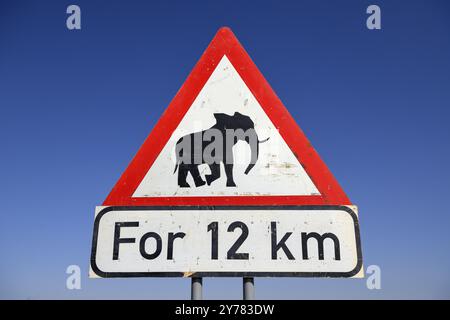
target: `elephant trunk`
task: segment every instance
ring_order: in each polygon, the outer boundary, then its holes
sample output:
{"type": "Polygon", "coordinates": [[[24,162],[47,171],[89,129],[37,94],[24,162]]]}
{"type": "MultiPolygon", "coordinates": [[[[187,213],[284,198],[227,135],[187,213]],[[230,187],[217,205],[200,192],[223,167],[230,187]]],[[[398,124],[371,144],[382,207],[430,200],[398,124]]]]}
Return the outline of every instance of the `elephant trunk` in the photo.
{"type": "Polygon", "coordinates": [[[251,153],[251,158],[250,163],[246,169],[244,173],[247,175],[250,171],[255,165],[259,155],[259,142],[257,138],[256,139],[256,143],[250,143],[251,153]]]}
{"type": "Polygon", "coordinates": [[[271,138],[269,137],[263,140],[259,140],[257,136],[256,137],[256,143],[250,144],[251,150],[251,161],[245,171],[245,174],[248,174],[253,167],[254,167],[259,156],[259,144],[267,141],[271,138]]]}

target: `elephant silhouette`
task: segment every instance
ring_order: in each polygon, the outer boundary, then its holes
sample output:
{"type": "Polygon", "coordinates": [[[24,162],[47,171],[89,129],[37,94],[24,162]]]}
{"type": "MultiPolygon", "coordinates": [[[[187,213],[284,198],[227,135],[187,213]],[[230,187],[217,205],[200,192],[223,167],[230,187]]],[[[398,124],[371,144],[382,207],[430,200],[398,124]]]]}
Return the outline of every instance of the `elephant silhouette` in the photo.
{"type": "Polygon", "coordinates": [[[220,177],[221,172],[220,168],[221,162],[224,166],[226,175],[226,187],[232,187],[236,186],[233,176],[233,146],[239,141],[244,141],[249,144],[251,151],[251,160],[244,173],[248,174],[255,165],[259,155],[259,144],[267,141],[270,138],[260,141],[254,128],[254,122],[248,116],[235,112],[232,116],[222,113],[213,113],[216,122],[211,128],[198,132],[191,133],[182,137],[177,141],[175,150],[176,154],[176,165],[174,171],[174,175],[178,168],[178,185],[183,188],[189,188],[190,186],[186,180],[188,173],[190,173],[197,188],[206,184],[209,185],[220,177]],[[210,169],[210,174],[205,175],[206,183],[201,176],[198,167],[201,164],[207,164],[210,169]]]}

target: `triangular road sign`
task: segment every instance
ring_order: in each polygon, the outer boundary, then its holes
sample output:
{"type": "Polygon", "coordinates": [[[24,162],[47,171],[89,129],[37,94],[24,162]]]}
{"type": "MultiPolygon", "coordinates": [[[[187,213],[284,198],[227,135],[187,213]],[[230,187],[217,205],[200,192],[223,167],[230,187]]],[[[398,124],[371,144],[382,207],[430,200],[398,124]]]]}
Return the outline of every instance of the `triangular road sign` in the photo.
{"type": "MultiPolygon", "coordinates": [[[[187,79],[104,202],[103,206],[180,205],[198,206],[243,205],[350,205],[350,201],[333,176],[275,93],[229,28],[221,28],[216,35],[187,79]],[[245,140],[235,141],[231,147],[232,164],[209,165],[201,162],[196,165],[186,165],[177,155],[182,137],[194,137],[194,133],[201,133],[200,151],[205,151],[208,145],[204,141],[205,134],[213,128],[231,128],[245,130],[249,128],[254,130],[259,141],[253,149],[245,140]],[[256,153],[256,161],[249,167],[249,162],[256,153]]],[[[200,154],[194,146],[195,154],[200,154]]]]}

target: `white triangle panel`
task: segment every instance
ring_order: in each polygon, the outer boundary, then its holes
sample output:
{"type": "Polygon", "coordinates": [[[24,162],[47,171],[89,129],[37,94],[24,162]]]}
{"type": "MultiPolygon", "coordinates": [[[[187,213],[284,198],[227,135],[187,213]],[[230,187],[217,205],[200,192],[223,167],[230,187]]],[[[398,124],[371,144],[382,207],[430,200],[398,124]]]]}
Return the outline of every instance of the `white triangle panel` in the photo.
{"type": "MultiPolygon", "coordinates": [[[[316,187],[253,95],[227,57],[223,57],[171,137],[134,193],[132,197],[189,196],[237,196],[316,195],[320,194],[316,187]],[[187,180],[191,188],[182,188],[178,186],[177,180],[178,172],[174,172],[176,162],[175,157],[175,146],[177,141],[185,135],[210,128],[216,123],[213,113],[224,113],[231,116],[236,112],[249,116],[255,124],[255,129],[261,141],[269,137],[268,141],[260,144],[260,154],[255,166],[246,176],[244,172],[250,162],[250,147],[243,141],[238,142],[233,148],[234,158],[234,166],[233,173],[236,187],[227,187],[224,167],[221,163],[221,177],[209,185],[196,187],[190,173],[187,180]]],[[[202,178],[210,172],[209,167],[203,163],[199,168],[202,178]]]]}

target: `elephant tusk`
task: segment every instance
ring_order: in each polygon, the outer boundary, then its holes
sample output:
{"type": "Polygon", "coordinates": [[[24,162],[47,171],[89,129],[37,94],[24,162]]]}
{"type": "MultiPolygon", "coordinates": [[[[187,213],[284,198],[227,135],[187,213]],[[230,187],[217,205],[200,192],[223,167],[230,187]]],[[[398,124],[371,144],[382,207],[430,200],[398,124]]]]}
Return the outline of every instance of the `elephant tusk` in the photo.
{"type": "Polygon", "coordinates": [[[271,138],[269,137],[266,139],[262,140],[258,140],[258,143],[262,143],[266,142],[271,138]]]}

